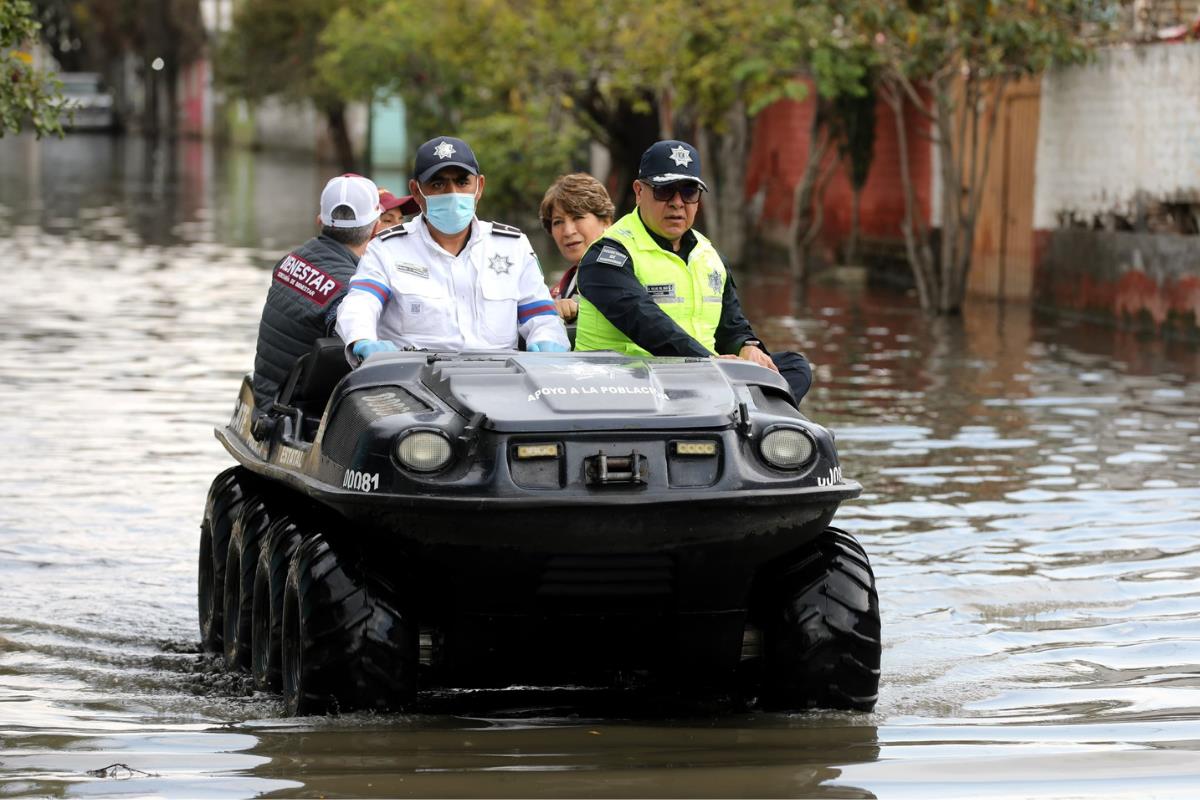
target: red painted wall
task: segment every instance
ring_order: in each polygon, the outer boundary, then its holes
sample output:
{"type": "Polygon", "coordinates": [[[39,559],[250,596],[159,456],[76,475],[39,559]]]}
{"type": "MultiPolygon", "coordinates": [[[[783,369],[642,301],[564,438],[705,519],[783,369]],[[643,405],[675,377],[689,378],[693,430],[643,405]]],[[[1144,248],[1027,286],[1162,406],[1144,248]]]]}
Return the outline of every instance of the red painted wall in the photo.
{"type": "Polygon", "coordinates": [[[208,61],[198,60],[182,69],[179,79],[179,128],[182,133],[201,136],[204,132],[204,105],[208,87],[208,61]]]}
{"type": "MultiPolygon", "coordinates": [[[[792,211],[792,193],[803,172],[809,149],[814,91],[810,84],[809,99],[800,102],[788,100],[778,102],[763,110],[756,120],[749,159],[746,192],[748,200],[762,190],[765,199],[761,231],[768,240],[784,243],[792,211]]],[[[891,108],[881,100],[877,106],[875,153],[870,173],[861,198],[861,228],[864,236],[902,241],[901,222],[905,213],[895,121],[891,108]]],[[[906,106],[907,142],[910,169],[916,194],[925,219],[929,219],[932,164],[927,122],[910,106],[906,106]]],[[[820,242],[829,251],[840,247],[849,234],[852,191],[844,169],[839,165],[829,181],[824,198],[824,221],[820,242]]]]}

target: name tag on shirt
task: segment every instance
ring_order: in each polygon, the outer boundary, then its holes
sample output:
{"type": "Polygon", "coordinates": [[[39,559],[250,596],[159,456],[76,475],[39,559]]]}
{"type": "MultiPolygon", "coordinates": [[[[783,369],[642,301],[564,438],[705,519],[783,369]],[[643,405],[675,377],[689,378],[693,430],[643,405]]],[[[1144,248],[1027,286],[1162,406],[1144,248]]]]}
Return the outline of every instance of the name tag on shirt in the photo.
{"type": "Polygon", "coordinates": [[[429,278],[429,271],[428,267],[411,263],[403,262],[398,262],[394,265],[396,270],[424,278],[429,278]]]}
{"type": "Polygon", "coordinates": [[[676,287],[674,283],[665,283],[661,284],[650,284],[646,285],[646,289],[651,298],[658,304],[682,302],[682,298],[677,296],[676,287]]]}

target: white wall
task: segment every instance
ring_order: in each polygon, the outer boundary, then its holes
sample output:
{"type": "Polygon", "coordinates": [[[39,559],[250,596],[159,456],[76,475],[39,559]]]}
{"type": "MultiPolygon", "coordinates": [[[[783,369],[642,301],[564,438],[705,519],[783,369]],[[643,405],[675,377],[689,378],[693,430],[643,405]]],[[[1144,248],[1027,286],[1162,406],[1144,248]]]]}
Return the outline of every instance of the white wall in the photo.
{"type": "Polygon", "coordinates": [[[1112,48],[1100,52],[1094,64],[1049,72],[1043,78],[1037,157],[1034,220],[1035,229],[1057,228],[1059,212],[1073,211],[1084,219],[1107,212],[1130,213],[1138,195],[1150,200],[1200,202],[1200,42],[1112,48]]]}

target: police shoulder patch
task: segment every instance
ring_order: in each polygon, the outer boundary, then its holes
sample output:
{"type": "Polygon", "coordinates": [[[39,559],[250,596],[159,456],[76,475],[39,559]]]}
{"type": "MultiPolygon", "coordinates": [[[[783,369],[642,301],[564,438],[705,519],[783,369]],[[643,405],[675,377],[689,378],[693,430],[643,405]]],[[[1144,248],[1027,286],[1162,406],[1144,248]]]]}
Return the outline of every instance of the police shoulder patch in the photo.
{"type": "Polygon", "coordinates": [[[629,257],[614,247],[605,245],[601,247],[600,251],[596,258],[597,263],[604,263],[620,267],[625,265],[629,257]]]}
{"type": "Polygon", "coordinates": [[[408,231],[404,225],[397,225],[379,234],[377,238],[382,241],[392,238],[407,235],[408,231]]]}
{"type": "Polygon", "coordinates": [[[506,236],[515,238],[519,238],[523,235],[522,231],[516,227],[496,222],[492,222],[492,235],[506,236]]]}

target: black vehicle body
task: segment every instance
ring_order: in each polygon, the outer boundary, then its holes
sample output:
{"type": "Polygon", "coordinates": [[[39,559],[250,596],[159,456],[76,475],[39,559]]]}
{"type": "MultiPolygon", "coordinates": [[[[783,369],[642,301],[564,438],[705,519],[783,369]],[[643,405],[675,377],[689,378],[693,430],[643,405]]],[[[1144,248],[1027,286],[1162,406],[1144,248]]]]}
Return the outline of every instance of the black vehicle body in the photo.
{"type": "MultiPolygon", "coordinates": [[[[388,614],[420,633],[420,683],[464,686],[595,680],[638,671],[696,685],[721,684],[764,654],[760,632],[786,611],[780,582],[809,568],[813,553],[825,548],[818,571],[851,558],[862,595],[842,600],[866,614],[873,650],[863,668],[878,678],[878,607],[866,557],[849,536],[828,527],[839,505],[862,492],[858,483],[843,479],[832,434],[799,413],[782,378],[767,369],[736,360],[630,358],[609,352],[556,354],[403,352],[376,356],[346,376],[339,342],[326,342],[298,367],[269,414],[255,412],[249,379],[244,382],[232,420],[216,435],[242,467],[241,485],[265,498],[273,518],[299,519],[352,556],[387,599],[388,614]],[[780,468],[764,457],[763,438],[780,429],[800,433],[812,450],[801,464],[780,468]],[[449,461],[436,469],[405,464],[401,442],[418,433],[449,461]]],[[[875,699],[859,690],[845,707],[870,707],[875,699]]]]}

